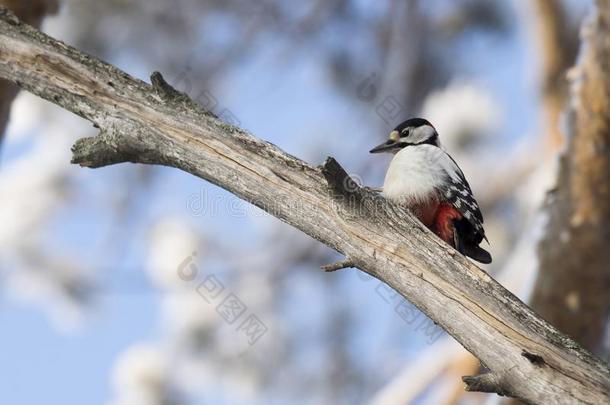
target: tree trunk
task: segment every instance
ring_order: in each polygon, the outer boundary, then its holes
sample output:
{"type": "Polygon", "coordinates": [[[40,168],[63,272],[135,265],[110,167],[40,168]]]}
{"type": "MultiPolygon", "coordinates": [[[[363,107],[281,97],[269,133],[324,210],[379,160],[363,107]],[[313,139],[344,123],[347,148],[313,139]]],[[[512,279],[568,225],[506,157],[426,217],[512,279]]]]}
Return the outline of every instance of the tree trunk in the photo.
{"type": "Polygon", "coordinates": [[[538,249],[540,261],[538,277],[531,301],[532,307],[552,324],[575,339],[588,349],[601,354],[603,339],[610,309],[610,41],[610,0],[597,0],[597,10],[584,25],[582,37],[583,42],[579,62],[570,74],[571,87],[568,114],[568,134],[566,151],[561,158],[556,189],[549,193],[544,209],[548,215],[547,229],[538,249]]]}
{"type": "Polygon", "coordinates": [[[573,64],[578,46],[576,38],[576,30],[571,27],[561,0],[534,0],[530,6],[533,10],[536,32],[535,39],[537,40],[540,60],[542,85],[542,104],[545,117],[546,150],[554,155],[564,143],[564,138],[560,129],[560,116],[565,107],[568,91],[568,85],[566,77],[566,71],[573,64]]]}

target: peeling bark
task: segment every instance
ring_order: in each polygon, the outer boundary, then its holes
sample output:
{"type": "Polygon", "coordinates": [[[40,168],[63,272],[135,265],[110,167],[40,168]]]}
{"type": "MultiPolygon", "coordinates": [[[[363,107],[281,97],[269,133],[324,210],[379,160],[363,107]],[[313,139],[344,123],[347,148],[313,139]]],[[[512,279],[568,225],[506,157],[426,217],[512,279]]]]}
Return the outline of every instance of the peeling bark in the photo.
{"type": "Polygon", "coordinates": [[[583,44],[578,64],[570,74],[571,87],[568,111],[568,135],[566,152],[561,156],[557,187],[549,193],[544,209],[548,215],[548,225],[538,250],[540,261],[538,277],[531,301],[532,307],[551,323],[590,350],[601,354],[604,334],[610,311],[610,57],[610,0],[597,0],[597,9],[584,25],[582,35],[583,44]]]}
{"type": "Polygon", "coordinates": [[[486,366],[493,378],[480,386],[486,390],[511,395],[533,403],[604,403],[610,401],[610,372],[606,365],[549,325],[487,274],[427,230],[408,211],[357,185],[332,157],[319,167],[314,167],[233,126],[225,124],[164,82],[160,75],[153,75],[153,86],[135,79],[114,67],[82,53],[19,22],[5,11],[0,13],[0,75],[29,91],[85,118],[102,130],[99,136],[78,140],[73,149],[73,162],[90,168],[125,162],[166,165],[177,168],[211,182],[254,204],[346,256],[349,260],[341,264],[354,266],[385,282],[413,303],[469,350],[486,366]],[[523,351],[541,356],[546,363],[541,367],[522,355],[523,351]]]}

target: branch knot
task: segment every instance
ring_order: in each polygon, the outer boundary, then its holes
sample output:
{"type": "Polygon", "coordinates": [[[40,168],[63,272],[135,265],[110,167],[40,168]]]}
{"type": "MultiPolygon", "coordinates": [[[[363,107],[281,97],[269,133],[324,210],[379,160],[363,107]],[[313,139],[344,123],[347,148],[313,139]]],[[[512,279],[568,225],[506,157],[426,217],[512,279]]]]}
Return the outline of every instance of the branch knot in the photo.
{"type": "Polygon", "coordinates": [[[487,372],[476,376],[463,376],[462,380],[465,384],[465,390],[469,392],[474,392],[495,393],[501,396],[510,396],[501,386],[500,380],[493,372],[487,372]]]}
{"type": "Polygon", "coordinates": [[[160,72],[154,71],[150,77],[152,85],[157,95],[159,95],[163,100],[170,101],[190,101],[190,98],[184,93],[177,90],[168,83],[164,78],[160,72]]]}

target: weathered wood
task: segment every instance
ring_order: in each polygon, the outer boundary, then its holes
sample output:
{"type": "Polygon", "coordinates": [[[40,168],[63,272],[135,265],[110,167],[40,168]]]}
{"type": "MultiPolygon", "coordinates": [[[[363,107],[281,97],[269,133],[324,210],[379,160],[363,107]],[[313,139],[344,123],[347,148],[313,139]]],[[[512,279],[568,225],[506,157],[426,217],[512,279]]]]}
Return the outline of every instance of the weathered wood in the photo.
{"type": "Polygon", "coordinates": [[[570,100],[565,120],[566,146],[560,160],[556,187],[549,194],[543,209],[548,216],[546,230],[538,248],[539,270],[530,305],[540,314],[592,352],[602,354],[604,350],[610,308],[610,210],[610,0],[597,0],[597,10],[585,21],[582,31],[582,45],[578,63],[570,72],[570,100]]]}
{"type": "MultiPolygon", "coordinates": [[[[57,10],[58,4],[57,0],[0,0],[0,7],[5,7],[9,9],[23,21],[35,27],[39,27],[45,15],[52,14],[57,10]]],[[[4,80],[0,79],[0,143],[1,143],[7,126],[12,103],[18,93],[18,88],[12,84],[4,80]]]]}
{"type": "Polygon", "coordinates": [[[432,234],[406,211],[354,183],[333,158],[320,167],[314,167],[235,127],[222,123],[183,95],[172,90],[159,75],[155,75],[151,86],[20,23],[4,11],[0,15],[0,75],[33,93],[85,118],[101,129],[100,135],[78,141],[74,147],[73,162],[88,167],[98,167],[123,162],[154,164],[176,167],[222,187],[299,229],[349,258],[351,264],[385,282],[416,305],[481,360],[489,371],[484,380],[493,382],[493,390],[488,383],[485,388],[534,403],[610,403],[610,374],[606,365],[549,325],[484,272],[432,234]],[[542,365],[522,355],[524,351],[545,360],[542,365]]]}

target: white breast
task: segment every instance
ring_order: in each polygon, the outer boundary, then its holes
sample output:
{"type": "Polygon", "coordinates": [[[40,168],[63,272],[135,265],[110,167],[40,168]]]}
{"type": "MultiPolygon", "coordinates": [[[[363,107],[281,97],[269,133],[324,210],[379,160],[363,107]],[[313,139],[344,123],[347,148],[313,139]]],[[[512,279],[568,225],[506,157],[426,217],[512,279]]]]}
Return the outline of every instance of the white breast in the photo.
{"type": "Polygon", "coordinates": [[[405,147],[394,156],[387,171],[383,188],[383,192],[386,198],[398,202],[423,202],[432,196],[446,182],[447,174],[439,162],[443,161],[446,155],[442,149],[432,145],[419,145],[405,147]]]}

